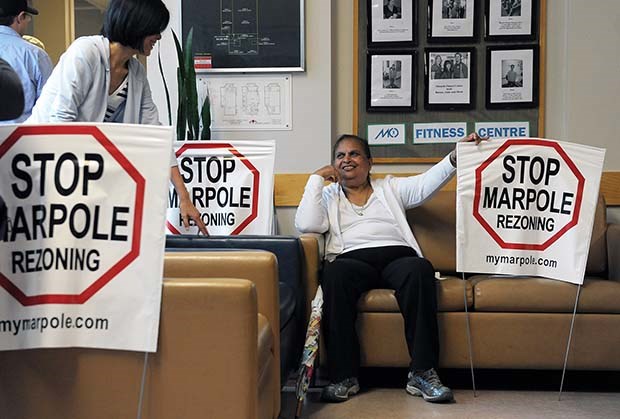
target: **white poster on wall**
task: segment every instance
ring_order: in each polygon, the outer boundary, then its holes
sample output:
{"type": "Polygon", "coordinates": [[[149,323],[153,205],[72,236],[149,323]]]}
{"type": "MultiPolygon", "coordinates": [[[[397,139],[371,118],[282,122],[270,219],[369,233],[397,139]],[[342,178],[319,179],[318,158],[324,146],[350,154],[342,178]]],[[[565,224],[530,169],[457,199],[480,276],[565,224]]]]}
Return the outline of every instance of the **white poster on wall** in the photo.
{"type": "Polygon", "coordinates": [[[468,143],[457,143],[457,270],[461,272],[476,272],[541,276],[578,284],[583,282],[605,153],[604,149],[538,138],[485,141],[478,146],[468,143]]]}
{"type": "MultiPolygon", "coordinates": [[[[180,172],[193,203],[201,214],[201,218],[211,235],[266,234],[271,234],[274,213],[273,208],[273,181],[275,154],[275,141],[236,141],[227,142],[213,141],[176,142],[175,148],[180,172]]],[[[179,209],[179,198],[174,188],[170,185],[166,226],[168,234],[198,234],[198,228],[190,221],[190,229],[184,229],[179,209]]]]}
{"type": "Polygon", "coordinates": [[[169,168],[172,133],[171,127],[115,124],[59,124],[38,126],[30,125],[0,127],[0,295],[0,350],[48,347],[87,347],[155,352],[157,346],[163,265],[165,209],[170,172],[169,168]]]}
{"type": "Polygon", "coordinates": [[[199,103],[202,103],[208,93],[211,105],[211,130],[216,131],[259,130],[292,130],[291,74],[279,75],[222,75],[210,74],[197,76],[199,103]]]}

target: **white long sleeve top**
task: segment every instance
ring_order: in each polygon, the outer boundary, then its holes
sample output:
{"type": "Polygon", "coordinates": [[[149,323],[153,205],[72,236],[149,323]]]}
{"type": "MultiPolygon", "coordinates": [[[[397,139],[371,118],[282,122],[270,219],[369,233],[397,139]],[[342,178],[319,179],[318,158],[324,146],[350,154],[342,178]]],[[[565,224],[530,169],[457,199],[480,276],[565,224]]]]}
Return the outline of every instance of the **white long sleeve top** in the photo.
{"type": "MultiPolygon", "coordinates": [[[[405,211],[420,205],[428,199],[446,183],[451,179],[456,170],[451,164],[448,155],[438,163],[422,174],[409,177],[398,177],[388,176],[383,179],[372,179],[371,184],[375,194],[388,210],[401,230],[407,243],[411,247],[422,257],[422,252],[418,243],[415,238],[407,221],[405,211]]],[[[324,186],[324,180],[321,176],[312,174],[309,178],[295,217],[295,227],[302,233],[317,233],[326,235],[325,259],[332,261],[343,252],[344,246],[339,221],[339,214],[338,205],[340,197],[339,190],[339,184],[335,183],[324,186]]]]}

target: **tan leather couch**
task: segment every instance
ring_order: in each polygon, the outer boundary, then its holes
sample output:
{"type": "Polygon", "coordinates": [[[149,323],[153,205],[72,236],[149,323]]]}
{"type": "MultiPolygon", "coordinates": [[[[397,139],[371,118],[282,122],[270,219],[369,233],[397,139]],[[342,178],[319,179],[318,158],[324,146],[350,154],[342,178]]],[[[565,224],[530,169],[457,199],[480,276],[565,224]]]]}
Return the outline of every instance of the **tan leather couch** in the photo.
{"type": "MultiPolygon", "coordinates": [[[[464,290],[465,287],[470,318],[474,367],[479,368],[536,369],[562,369],[577,287],[565,282],[539,278],[499,278],[486,275],[471,276],[464,282],[456,275],[455,192],[441,191],[423,205],[407,212],[408,219],[425,255],[444,279],[438,281],[438,319],[440,330],[440,366],[448,368],[469,368],[464,290]]],[[[620,339],[620,225],[607,224],[605,203],[601,198],[597,207],[585,281],[581,291],[568,364],[569,369],[600,370],[620,370],[620,353],[618,346],[620,339]]],[[[371,290],[359,300],[358,332],[361,344],[361,357],[363,366],[407,367],[410,363],[404,336],[404,325],[392,290],[371,290]]],[[[304,235],[307,247],[318,249],[320,245],[316,237],[304,235]]],[[[310,275],[307,295],[312,296],[317,285],[318,277],[310,275]]]]}
{"type": "MultiPolygon", "coordinates": [[[[146,419],[194,418],[231,419],[278,418],[280,406],[279,361],[278,310],[277,261],[273,254],[262,251],[195,252],[166,253],[158,351],[148,357],[142,415],[146,419]]],[[[0,415],[2,419],[132,418],[137,417],[144,353],[87,349],[46,349],[0,352],[0,415]]]]}

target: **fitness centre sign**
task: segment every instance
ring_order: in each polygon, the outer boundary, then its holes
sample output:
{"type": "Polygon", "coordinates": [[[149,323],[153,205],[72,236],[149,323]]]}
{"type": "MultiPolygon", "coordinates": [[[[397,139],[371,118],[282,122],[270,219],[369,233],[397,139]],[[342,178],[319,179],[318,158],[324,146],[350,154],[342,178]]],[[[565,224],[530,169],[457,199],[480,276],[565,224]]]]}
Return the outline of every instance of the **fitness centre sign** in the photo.
{"type": "Polygon", "coordinates": [[[0,219],[0,350],[48,347],[86,347],[146,351],[156,351],[162,283],[165,215],[172,133],[172,128],[115,124],[60,124],[56,125],[0,126],[0,196],[4,204],[0,219]]]}
{"type": "Polygon", "coordinates": [[[480,146],[462,143],[458,144],[457,183],[457,270],[461,272],[474,272],[542,276],[578,284],[583,283],[605,151],[601,149],[552,140],[532,138],[484,141],[480,146]]]}
{"type": "MultiPolygon", "coordinates": [[[[275,156],[275,141],[232,141],[226,142],[206,141],[176,142],[176,153],[179,165],[179,170],[194,206],[200,211],[202,220],[211,235],[266,234],[271,234],[273,217],[273,176],[275,156]]],[[[179,208],[179,197],[171,185],[168,196],[167,229],[168,234],[198,234],[198,229],[190,219],[189,231],[183,225],[179,208]]]]}

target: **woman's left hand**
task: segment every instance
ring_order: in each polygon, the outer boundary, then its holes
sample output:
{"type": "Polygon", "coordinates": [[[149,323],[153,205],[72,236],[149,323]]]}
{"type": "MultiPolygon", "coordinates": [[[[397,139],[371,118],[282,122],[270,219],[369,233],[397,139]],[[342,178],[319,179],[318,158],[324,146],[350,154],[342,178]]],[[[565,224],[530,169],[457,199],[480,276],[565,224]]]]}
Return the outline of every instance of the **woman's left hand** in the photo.
{"type": "Polygon", "coordinates": [[[200,212],[198,210],[193,204],[189,198],[185,199],[181,199],[179,204],[180,214],[183,221],[183,224],[186,229],[189,228],[189,219],[193,220],[196,225],[199,229],[205,236],[209,236],[208,231],[203,221],[202,221],[200,212]]]}
{"type": "MultiPolygon", "coordinates": [[[[486,141],[490,138],[488,137],[481,137],[475,132],[473,132],[468,135],[460,140],[459,142],[475,142],[476,145],[479,145],[482,141],[486,141]]],[[[455,168],[456,166],[457,156],[456,147],[455,147],[450,154],[450,161],[455,168]]]]}

